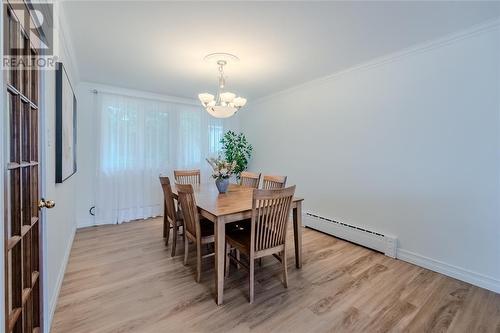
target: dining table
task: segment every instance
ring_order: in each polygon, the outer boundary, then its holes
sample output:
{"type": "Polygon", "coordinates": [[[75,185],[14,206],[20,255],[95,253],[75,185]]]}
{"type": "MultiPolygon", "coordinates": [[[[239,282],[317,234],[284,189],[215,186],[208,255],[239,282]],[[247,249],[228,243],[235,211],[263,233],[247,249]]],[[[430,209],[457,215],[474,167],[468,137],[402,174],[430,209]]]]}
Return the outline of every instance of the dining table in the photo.
{"type": "MultiPolygon", "coordinates": [[[[221,305],[223,302],[225,259],[225,234],[226,224],[251,218],[252,212],[252,204],[253,188],[235,184],[230,184],[226,193],[219,193],[214,181],[193,185],[196,203],[200,215],[206,219],[214,223],[215,249],[215,296],[217,305],[221,305]]],[[[302,267],[302,256],[301,252],[302,242],[302,206],[303,198],[294,197],[292,201],[292,213],[295,253],[295,261],[297,269],[302,267]]],[[[179,198],[174,185],[172,192],[175,199],[179,198]]]]}

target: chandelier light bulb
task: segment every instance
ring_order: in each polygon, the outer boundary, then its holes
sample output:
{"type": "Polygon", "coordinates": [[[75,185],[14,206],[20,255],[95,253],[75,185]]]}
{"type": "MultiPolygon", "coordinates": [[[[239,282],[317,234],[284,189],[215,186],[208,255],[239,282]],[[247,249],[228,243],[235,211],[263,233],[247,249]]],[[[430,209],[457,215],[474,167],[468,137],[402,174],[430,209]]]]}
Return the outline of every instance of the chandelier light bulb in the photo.
{"type": "Polygon", "coordinates": [[[228,103],[232,101],[237,96],[234,93],[226,92],[222,93],[220,95],[222,101],[228,103]]]}
{"type": "Polygon", "coordinates": [[[234,105],[237,107],[243,107],[246,103],[247,102],[246,98],[240,97],[236,97],[233,101],[234,105]]]}
{"type": "Polygon", "coordinates": [[[203,103],[205,104],[211,102],[213,99],[214,101],[214,95],[206,93],[202,93],[198,95],[199,100],[203,103]]]}

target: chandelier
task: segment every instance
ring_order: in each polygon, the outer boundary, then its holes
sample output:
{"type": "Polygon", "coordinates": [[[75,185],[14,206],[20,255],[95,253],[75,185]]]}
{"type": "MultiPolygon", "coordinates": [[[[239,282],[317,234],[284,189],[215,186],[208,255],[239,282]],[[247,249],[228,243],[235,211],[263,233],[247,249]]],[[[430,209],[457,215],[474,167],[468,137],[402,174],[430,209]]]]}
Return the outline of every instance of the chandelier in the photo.
{"type": "Polygon", "coordinates": [[[237,57],[231,54],[223,53],[215,53],[206,55],[205,60],[216,60],[216,64],[218,65],[219,75],[219,84],[218,91],[216,96],[208,93],[202,93],[198,95],[199,100],[207,112],[214,117],[219,118],[227,118],[232,116],[242,107],[246,104],[247,100],[242,97],[238,97],[233,93],[224,90],[226,81],[225,83],[226,78],[224,74],[224,66],[228,64],[228,61],[235,61],[239,60],[237,57]]]}

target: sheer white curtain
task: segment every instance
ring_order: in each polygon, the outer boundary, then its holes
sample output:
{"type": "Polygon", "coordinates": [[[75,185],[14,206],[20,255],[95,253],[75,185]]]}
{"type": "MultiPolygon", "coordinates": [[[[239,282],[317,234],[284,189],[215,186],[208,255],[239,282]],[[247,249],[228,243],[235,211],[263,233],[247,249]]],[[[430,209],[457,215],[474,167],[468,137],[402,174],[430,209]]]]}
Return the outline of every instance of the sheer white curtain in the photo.
{"type": "Polygon", "coordinates": [[[190,105],[151,100],[99,92],[96,96],[97,132],[96,195],[95,224],[112,224],[161,215],[163,212],[162,193],[158,178],[160,174],[171,176],[174,169],[193,168],[200,168],[204,179],[210,177],[210,169],[204,158],[210,156],[216,156],[220,149],[220,142],[224,129],[224,121],[211,117],[201,107],[190,105]]]}

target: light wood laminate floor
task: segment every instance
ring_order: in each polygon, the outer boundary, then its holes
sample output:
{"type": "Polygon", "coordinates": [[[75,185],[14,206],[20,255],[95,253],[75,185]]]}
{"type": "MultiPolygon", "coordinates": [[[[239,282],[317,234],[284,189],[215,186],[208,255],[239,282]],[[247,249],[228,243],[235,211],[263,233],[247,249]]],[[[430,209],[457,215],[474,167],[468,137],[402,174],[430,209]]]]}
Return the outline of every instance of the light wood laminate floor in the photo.
{"type": "Polygon", "coordinates": [[[310,229],[303,229],[303,269],[296,269],[293,258],[293,241],[289,243],[289,289],[282,287],[280,264],[273,258],[264,258],[263,267],[256,266],[255,304],[248,304],[248,277],[244,270],[238,271],[232,266],[231,276],[225,283],[224,305],[216,306],[214,299],[214,287],[213,258],[204,260],[201,284],[194,282],[195,256],[191,256],[188,266],[183,266],[181,236],[178,243],[179,255],[171,259],[169,248],[164,247],[161,218],[119,225],[95,227],[79,230],[76,235],[53,321],[51,333],[140,332],[342,332],[500,332],[500,295],[346,242],[310,229]]]}

